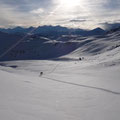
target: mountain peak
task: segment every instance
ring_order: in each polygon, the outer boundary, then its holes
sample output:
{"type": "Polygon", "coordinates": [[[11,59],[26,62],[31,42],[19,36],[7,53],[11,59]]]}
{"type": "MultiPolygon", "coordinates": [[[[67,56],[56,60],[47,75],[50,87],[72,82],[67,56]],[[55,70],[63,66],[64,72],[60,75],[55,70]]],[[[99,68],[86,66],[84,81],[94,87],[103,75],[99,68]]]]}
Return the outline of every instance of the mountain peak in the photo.
{"type": "Polygon", "coordinates": [[[98,27],[94,29],[92,30],[94,31],[104,31],[102,28],[98,27]]]}

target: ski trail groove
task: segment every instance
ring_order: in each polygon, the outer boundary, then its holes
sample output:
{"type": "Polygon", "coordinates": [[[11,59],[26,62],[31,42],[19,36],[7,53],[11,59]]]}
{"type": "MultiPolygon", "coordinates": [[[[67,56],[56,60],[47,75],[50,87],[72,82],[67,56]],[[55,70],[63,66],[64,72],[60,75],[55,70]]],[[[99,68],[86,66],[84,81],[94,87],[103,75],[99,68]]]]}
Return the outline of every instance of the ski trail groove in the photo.
{"type": "Polygon", "coordinates": [[[120,92],[118,92],[110,90],[103,88],[91,86],[80,84],[69,82],[59,80],[47,77],[40,77],[43,78],[53,81],[66,84],[77,86],[80,86],[81,87],[94,89],[102,91],[113,94],[118,95],[120,95],[120,92]]]}

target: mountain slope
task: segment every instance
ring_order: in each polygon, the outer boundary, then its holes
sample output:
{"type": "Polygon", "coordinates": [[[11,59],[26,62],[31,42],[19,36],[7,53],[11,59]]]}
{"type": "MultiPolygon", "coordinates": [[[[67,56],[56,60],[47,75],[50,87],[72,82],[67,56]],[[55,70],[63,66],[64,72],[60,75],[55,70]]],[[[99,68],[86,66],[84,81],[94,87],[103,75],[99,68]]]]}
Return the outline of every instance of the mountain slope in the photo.
{"type": "MultiPolygon", "coordinates": [[[[30,35],[4,57],[3,60],[18,60],[16,61],[4,61],[0,62],[0,119],[3,120],[39,120],[67,120],[65,119],[74,120],[120,120],[120,86],[119,88],[120,82],[120,31],[116,31],[103,36],[95,37],[83,37],[75,35],[67,36],[62,36],[57,40],[52,40],[48,38],[37,35],[30,35]],[[47,58],[55,58],[52,60],[47,58]],[[80,56],[82,59],[78,60],[80,56]],[[44,58],[46,60],[39,60],[44,58]],[[40,73],[44,73],[41,75],[40,73]]],[[[9,41],[8,36],[10,37],[9,34],[0,33],[4,38],[7,36],[5,40],[9,41]]]]}
{"type": "MultiPolygon", "coordinates": [[[[3,60],[19,60],[39,59],[50,59],[63,56],[68,54],[70,53],[74,55],[76,54],[78,56],[88,55],[94,55],[106,52],[107,51],[114,49],[120,46],[120,31],[116,31],[109,34],[107,34],[100,36],[84,37],[77,35],[63,35],[57,39],[53,40],[45,37],[41,37],[40,35],[29,35],[18,45],[13,49],[6,55],[1,59],[3,60]]],[[[5,37],[4,41],[8,41],[6,37],[5,37]]],[[[2,46],[1,47],[2,49],[2,46]]],[[[7,49],[7,46],[6,47],[7,49]]]]}
{"type": "Polygon", "coordinates": [[[0,55],[4,52],[11,46],[14,44],[24,36],[18,35],[13,34],[13,35],[6,33],[0,32],[0,55]]]}
{"type": "MultiPolygon", "coordinates": [[[[120,78],[120,67],[119,63],[114,66],[110,66],[103,64],[101,64],[101,60],[97,57],[93,56],[89,57],[86,56],[84,60],[80,61],[76,60],[68,61],[67,60],[63,61],[40,60],[16,61],[2,62],[0,66],[0,109],[0,119],[5,120],[9,119],[11,120],[16,119],[33,120],[40,119],[49,120],[47,119],[54,120],[65,120],[69,118],[69,120],[79,120],[80,118],[86,120],[90,119],[101,120],[120,120],[120,88],[119,86],[120,82],[119,78],[120,78]],[[42,70],[43,74],[41,77],[39,75],[42,70]]],[[[103,58],[101,53],[100,59],[103,58]]]]}

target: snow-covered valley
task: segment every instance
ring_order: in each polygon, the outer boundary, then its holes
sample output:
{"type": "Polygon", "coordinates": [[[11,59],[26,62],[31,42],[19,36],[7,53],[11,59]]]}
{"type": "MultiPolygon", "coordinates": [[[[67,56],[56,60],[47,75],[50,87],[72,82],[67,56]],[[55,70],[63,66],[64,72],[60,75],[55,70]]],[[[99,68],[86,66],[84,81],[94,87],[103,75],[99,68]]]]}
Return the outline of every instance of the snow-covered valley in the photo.
{"type": "MultiPolygon", "coordinates": [[[[85,38],[81,40],[70,40],[66,42],[62,41],[56,41],[57,45],[55,45],[55,49],[51,49],[51,45],[56,43],[49,40],[45,42],[50,48],[46,50],[48,50],[53,54],[58,50],[61,54],[57,58],[45,60],[28,60],[8,61],[4,61],[0,62],[0,119],[3,120],[119,120],[120,118],[120,81],[120,37],[119,32],[116,32],[100,38],[89,37],[91,38],[85,38]],[[78,46],[72,47],[73,49],[67,52],[62,57],[62,53],[67,49],[74,45],[74,42],[78,46]],[[78,60],[81,56],[82,60],[78,60]],[[67,43],[67,48],[65,47],[67,43]],[[41,75],[41,71],[43,74],[41,75]],[[64,50],[60,51],[59,50],[64,50]]],[[[44,50],[46,48],[41,48],[44,50]]]]}

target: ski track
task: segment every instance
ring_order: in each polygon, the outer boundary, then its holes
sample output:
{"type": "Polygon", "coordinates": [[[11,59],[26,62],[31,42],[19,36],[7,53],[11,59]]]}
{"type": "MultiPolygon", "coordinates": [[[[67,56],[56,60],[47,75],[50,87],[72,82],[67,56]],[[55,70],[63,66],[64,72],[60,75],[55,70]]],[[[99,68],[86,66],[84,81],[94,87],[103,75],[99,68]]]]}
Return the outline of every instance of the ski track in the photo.
{"type": "Polygon", "coordinates": [[[103,88],[92,86],[85,85],[81,84],[74,83],[65,81],[62,81],[57,79],[46,77],[40,77],[46,79],[57,82],[66,84],[71,85],[82,87],[87,88],[94,89],[102,91],[113,94],[118,95],[120,95],[120,92],[118,92],[110,90],[103,88]]]}

